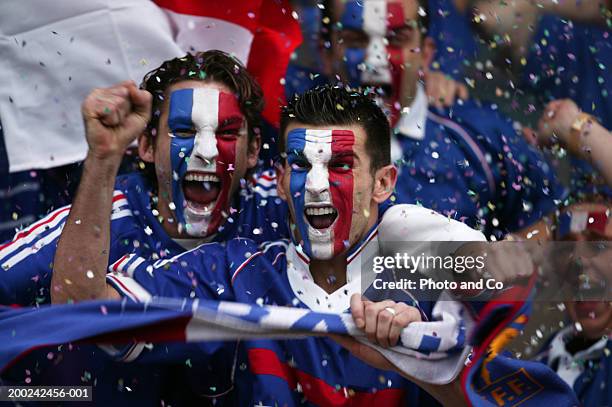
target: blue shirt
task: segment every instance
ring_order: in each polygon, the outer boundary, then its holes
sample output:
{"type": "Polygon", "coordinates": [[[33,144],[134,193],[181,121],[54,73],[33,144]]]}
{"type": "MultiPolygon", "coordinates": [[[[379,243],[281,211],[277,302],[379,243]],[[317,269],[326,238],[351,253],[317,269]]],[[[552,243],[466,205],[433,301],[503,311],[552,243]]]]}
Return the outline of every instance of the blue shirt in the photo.
{"type": "Polygon", "coordinates": [[[493,234],[498,238],[507,233],[516,231],[529,226],[554,210],[556,206],[555,200],[563,199],[565,192],[548,163],[540,153],[529,145],[513,128],[511,122],[490,107],[469,100],[444,110],[429,110],[423,122],[421,139],[400,134],[396,136],[401,150],[400,173],[396,187],[397,202],[417,203],[482,230],[488,238],[493,234]]]}
{"type": "MultiPolygon", "coordinates": [[[[55,253],[60,235],[70,210],[70,205],[57,210],[16,234],[12,241],[0,245],[0,304],[32,305],[51,302],[49,292],[55,253]]],[[[111,219],[109,264],[113,264],[136,250],[142,254],[155,259],[178,255],[186,250],[174,241],[165,231],[153,213],[152,199],[153,190],[141,173],[134,173],[118,177],[115,186],[111,219]]],[[[276,179],[272,173],[266,172],[245,183],[240,190],[229,216],[214,237],[217,242],[239,236],[251,238],[258,242],[280,239],[288,235],[286,224],[286,204],[276,195],[276,179]]]]}

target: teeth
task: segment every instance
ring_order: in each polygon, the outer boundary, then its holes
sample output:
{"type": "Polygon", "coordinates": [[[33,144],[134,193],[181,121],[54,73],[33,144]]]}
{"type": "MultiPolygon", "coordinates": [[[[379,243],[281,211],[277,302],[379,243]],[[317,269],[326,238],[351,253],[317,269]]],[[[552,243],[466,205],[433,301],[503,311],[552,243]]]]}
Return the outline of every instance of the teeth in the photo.
{"type": "Polygon", "coordinates": [[[185,180],[188,181],[211,182],[220,182],[220,181],[219,177],[213,174],[203,174],[193,173],[189,173],[185,175],[185,180]]]}
{"type": "Polygon", "coordinates": [[[320,208],[308,207],[310,208],[306,208],[306,215],[312,216],[323,215],[327,215],[335,213],[335,209],[332,207],[324,207],[320,208]]]}

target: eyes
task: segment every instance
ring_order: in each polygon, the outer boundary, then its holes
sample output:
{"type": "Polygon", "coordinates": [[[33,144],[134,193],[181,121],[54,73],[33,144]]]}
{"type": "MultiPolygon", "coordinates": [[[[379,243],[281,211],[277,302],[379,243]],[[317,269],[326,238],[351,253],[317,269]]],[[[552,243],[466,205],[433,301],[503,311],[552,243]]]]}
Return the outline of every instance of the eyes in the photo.
{"type": "MultiPolygon", "coordinates": [[[[415,24],[409,24],[397,28],[389,29],[385,37],[386,44],[392,47],[402,47],[408,45],[413,41],[415,34],[415,24]]],[[[370,39],[367,33],[363,31],[347,29],[340,32],[340,43],[349,48],[367,48],[369,43],[370,39]]]]}
{"type": "MultiPolygon", "coordinates": [[[[328,169],[337,172],[347,172],[353,169],[353,156],[345,157],[332,158],[327,165],[328,169]]],[[[307,158],[302,155],[298,154],[289,154],[288,158],[288,162],[291,167],[292,171],[300,172],[303,171],[309,171],[312,167],[311,163],[309,162],[307,158]]]]}
{"type": "MultiPolygon", "coordinates": [[[[230,128],[228,129],[223,129],[216,131],[216,137],[221,139],[230,141],[236,139],[240,134],[240,128],[230,128]]],[[[184,138],[190,138],[195,137],[197,131],[194,129],[172,129],[172,134],[177,137],[184,138]]]]}

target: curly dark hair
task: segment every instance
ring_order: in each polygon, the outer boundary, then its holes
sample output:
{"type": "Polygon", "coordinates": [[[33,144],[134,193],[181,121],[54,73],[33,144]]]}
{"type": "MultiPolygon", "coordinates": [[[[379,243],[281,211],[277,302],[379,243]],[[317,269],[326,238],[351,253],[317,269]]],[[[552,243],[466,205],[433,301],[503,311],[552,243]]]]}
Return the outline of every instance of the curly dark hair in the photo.
{"type": "Polygon", "coordinates": [[[355,89],[347,86],[331,85],[323,85],[310,90],[301,95],[295,95],[282,110],[280,122],[280,150],[281,154],[285,151],[286,139],[286,130],[291,122],[298,122],[307,125],[321,126],[330,125],[361,125],[367,134],[365,146],[372,160],[370,170],[373,172],[382,167],[391,164],[390,149],[391,130],[387,117],[373,99],[373,92],[368,89],[355,89]]]}
{"type": "Polygon", "coordinates": [[[226,85],[236,94],[242,112],[245,116],[248,124],[249,141],[255,134],[257,129],[260,125],[260,118],[264,103],[261,87],[249,73],[239,60],[224,52],[215,49],[203,52],[198,52],[194,54],[188,53],[185,56],[166,61],[162,65],[146,74],[139,88],[149,91],[153,95],[151,119],[147,127],[147,134],[151,137],[156,136],[162,106],[167,96],[166,91],[172,84],[186,80],[216,81],[226,85]]]}

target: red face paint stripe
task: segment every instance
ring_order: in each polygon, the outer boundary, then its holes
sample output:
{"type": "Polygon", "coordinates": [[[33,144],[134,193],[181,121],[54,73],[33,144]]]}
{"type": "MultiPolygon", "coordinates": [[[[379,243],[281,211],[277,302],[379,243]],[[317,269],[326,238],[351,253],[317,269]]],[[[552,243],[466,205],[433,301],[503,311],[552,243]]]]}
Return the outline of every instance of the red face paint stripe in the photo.
{"type": "Polygon", "coordinates": [[[404,27],[405,23],[404,11],[401,3],[387,3],[387,27],[392,29],[397,28],[404,27]]]}
{"type": "MultiPolygon", "coordinates": [[[[344,242],[349,240],[351,224],[351,220],[353,215],[353,200],[354,180],[352,168],[347,171],[338,171],[331,167],[329,169],[329,179],[332,202],[338,213],[333,230],[333,234],[334,254],[342,253],[346,248],[344,242]]],[[[353,151],[354,141],[354,135],[352,131],[338,130],[332,130],[331,156],[334,157],[334,155],[353,151]]],[[[353,157],[347,158],[352,165],[353,157]]]]}
{"type": "MultiPolygon", "coordinates": [[[[216,135],[216,140],[218,153],[216,169],[216,174],[220,179],[222,183],[220,192],[211,217],[211,222],[208,227],[207,234],[212,234],[216,232],[219,226],[224,219],[223,212],[227,213],[230,203],[229,194],[232,181],[234,168],[236,163],[236,149],[237,139],[220,135],[216,135]]],[[[218,123],[220,125],[229,118],[237,117],[244,118],[235,95],[224,92],[219,92],[218,123]]]]}
{"type": "Polygon", "coordinates": [[[298,369],[294,368],[279,360],[275,352],[268,349],[257,348],[248,350],[248,356],[251,373],[258,375],[269,375],[278,377],[287,382],[291,389],[295,389],[299,383],[306,399],[316,405],[323,406],[370,406],[374,405],[389,406],[401,405],[405,392],[401,389],[380,389],[374,393],[356,392],[352,395],[347,397],[344,392],[338,390],[320,379],[298,369]]]}

